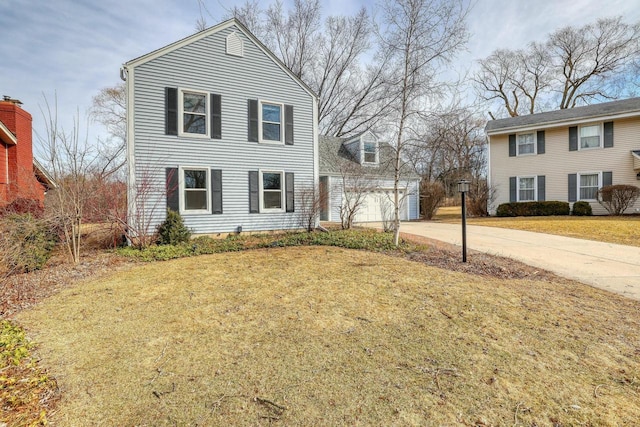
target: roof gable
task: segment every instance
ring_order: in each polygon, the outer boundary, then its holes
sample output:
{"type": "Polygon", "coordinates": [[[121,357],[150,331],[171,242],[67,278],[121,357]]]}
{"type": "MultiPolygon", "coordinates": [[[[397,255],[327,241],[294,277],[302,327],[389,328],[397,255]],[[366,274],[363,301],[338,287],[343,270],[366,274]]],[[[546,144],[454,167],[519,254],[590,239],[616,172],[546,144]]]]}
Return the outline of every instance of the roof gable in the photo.
{"type": "Polygon", "coordinates": [[[235,26],[237,31],[241,32],[249,39],[279,67],[293,79],[299,86],[317,100],[317,96],[311,88],[299,78],[252,33],[235,17],[225,21],[163,47],[131,60],[122,65],[124,69],[133,68],[141,65],[195,42],[226,29],[235,26]]]}
{"type": "Polygon", "coordinates": [[[585,106],[528,115],[519,116],[508,118],[489,121],[484,129],[489,135],[498,134],[522,130],[528,128],[543,128],[570,124],[588,120],[621,118],[622,117],[640,116],[640,97],[628,99],[596,104],[585,106]]]}

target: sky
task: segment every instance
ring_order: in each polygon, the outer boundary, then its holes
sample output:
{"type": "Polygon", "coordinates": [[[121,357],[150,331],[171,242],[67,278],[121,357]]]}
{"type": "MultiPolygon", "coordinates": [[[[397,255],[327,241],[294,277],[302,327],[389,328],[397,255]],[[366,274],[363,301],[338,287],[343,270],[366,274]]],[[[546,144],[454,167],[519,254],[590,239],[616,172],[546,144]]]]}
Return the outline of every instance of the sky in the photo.
{"type": "MultiPolygon", "coordinates": [[[[32,114],[34,122],[34,145],[38,135],[44,135],[44,119],[45,99],[51,105],[57,104],[58,117],[63,128],[70,129],[75,114],[80,114],[81,133],[87,131],[90,139],[107,136],[100,124],[86,122],[86,113],[99,89],[120,83],[119,70],[123,63],[194,33],[200,13],[198,0],[0,0],[0,96],[7,95],[23,101],[22,107],[32,114]]],[[[471,37],[466,49],[458,55],[453,68],[461,75],[472,69],[476,62],[498,48],[517,49],[532,41],[541,40],[556,29],[568,25],[582,25],[603,17],[622,15],[627,23],[640,22],[640,0],[473,0],[473,5],[467,22],[471,37]]],[[[374,1],[360,0],[321,0],[323,15],[352,14],[362,6],[372,9],[374,1]]],[[[204,0],[207,10],[203,12],[208,27],[228,18],[230,8],[244,0],[204,0]]],[[[272,0],[261,0],[261,4],[268,5],[272,0]]],[[[285,7],[292,0],[284,0],[285,7]]]]}

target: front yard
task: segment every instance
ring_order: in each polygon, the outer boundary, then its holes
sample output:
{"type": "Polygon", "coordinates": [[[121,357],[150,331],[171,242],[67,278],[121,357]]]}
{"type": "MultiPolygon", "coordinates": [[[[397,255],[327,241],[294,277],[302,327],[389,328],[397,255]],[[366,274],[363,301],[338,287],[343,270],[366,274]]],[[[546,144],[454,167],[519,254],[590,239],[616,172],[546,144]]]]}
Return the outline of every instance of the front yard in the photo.
{"type": "Polygon", "coordinates": [[[444,270],[387,254],[319,246],[263,249],[201,256],[146,264],[67,288],[31,309],[20,312],[16,318],[39,344],[38,355],[61,389],[61,401],[51,420],[58,425],[429,425],[634,425],[640,417],[640,303],[561,279],[499,279],[444,270]]]}

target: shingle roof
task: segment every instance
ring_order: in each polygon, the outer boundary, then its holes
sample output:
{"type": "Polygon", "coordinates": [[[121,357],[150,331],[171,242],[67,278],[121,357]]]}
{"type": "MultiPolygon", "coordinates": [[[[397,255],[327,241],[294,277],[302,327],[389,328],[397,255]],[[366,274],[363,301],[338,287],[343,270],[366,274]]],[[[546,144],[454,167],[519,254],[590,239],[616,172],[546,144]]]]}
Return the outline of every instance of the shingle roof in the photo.
{"type": "Polygon", "coordinates": [[[498,133],[504,130],[536,125],[541,126],[575,120],[636,113],[640,116],[640,97],[628,99],[596,104],[568,109],[559,110],[535,114],[527,115],[489,121],[484,129],[488,133],[498,133]]]}
{"type": "MultiPolygon", "coordinates": [[[[352,141],[357,137],[344,138],[320,135],[319,138],[319,170],[320,174],[339,174],[341,170],[340,162],[352,162],[359,165],[360,163],[348,149],[342,143],[352,141]]],[[[379,142],[379,163],[376,165],[367,165],[363,167],[366,174],[371,176],[393,178],[394,174],[393,162],[394,156],[394,149],[387,143],[383,142],[379,142]]],[[[405,164],[403,167],[403,178],[407,179],[410,178],[417,179],[420,177],[405,164]]]]}

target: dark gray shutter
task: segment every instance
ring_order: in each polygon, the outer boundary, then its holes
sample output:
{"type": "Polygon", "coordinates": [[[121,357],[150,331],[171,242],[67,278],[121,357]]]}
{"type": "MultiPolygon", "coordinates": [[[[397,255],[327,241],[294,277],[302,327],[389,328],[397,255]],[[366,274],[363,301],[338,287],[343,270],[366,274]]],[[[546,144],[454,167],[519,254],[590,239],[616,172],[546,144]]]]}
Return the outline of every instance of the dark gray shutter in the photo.
{"type": "Polygon", "coordinates": [[[602,186],[608,186],[612,185],[612,172],[603,172],[602,175],[602,186]]]}
{"type": "Polygon", "coordinates": [[[538,131],[537,134],[537,154],[544,154],[545,152],[545,132],[544,130],[542,131],[538,131]]]}
{"type": "Polygon", "coordinates": [[[604,148],[609,148],[614,146],[614,123],[612,122],[605,122],[604,125],[604,148]]]}
{"type": "Polygon", "coordinates": [[[221,95],[215,94],[211,94],[210,98],[211,100],[211,139],[221,139],[221,95]]]}
{"type": "Polygon", "coordinates": [[[574,127],[569,127],[569,151],[577,151],[578,149],[578,130],[577,126],[572,126],[574,127]]]}
{"type": "Polygon", "coordinates": [[[165,87],[165,135],[178,135],[178,130],[177,128],[178,124],[178,101],[177,88],[165,87]]]}
{"type": "Polygon", "coordinates": [[[514,134],[510,134],[509,137],[509,156],[512,157],[516,156],[516,135],[514,134]]]}
{"type": "Polygon", "coordinates": [[[222,195],[222,171],[214,169],[211,172],[211,184],[212,206],[212,214],[223,214],[222,195]]]}
{"type": "Polygon", "coordinates": [[[285,173],[285,177],[286,199],[286,212],[295,212],[295,204],[294,181],[294,173],[285,173]]]}
{"type": "Polygon", "coordinates": [[[545,201],[546,199],[546,177],[544,176],[538,176],[537,179],[538,182],[537,187],[538,197],[538,201],[545,201]]]}
{"type": "Polygon", "coordinates": [[[576,202],[577,200],[577,174],[569,174],[568,177],[568,201],[571,202],[576,202]]]}
{"type": "Polygon", "coordinates": [[[259,135],[258,104],[258,100],[248,100],[248,141],[253,142],[258,142],[259,135]]]}
{"type": "Polygon", "coordinates": [[[515,177],[510,177],[509,180],[509,186],[510,202],[517,202],[517,178],[515,177]]]}
{"type": "Polygon", "coordinates": [[[293,109],[293,105],[285,105],[285,145],[294,145],[294,132],[293,109]]]}
{"type": "Polygon", "coordinates": [[[175,211],[179,211],[179,183],[178,168],[166,168],[166,192],[167,208],[175,211]]]}
{"type": "Polygon", "coordinates": [[[259,213],[259,175],[258,171],[249,171],[249,213],[259,213]]]}

